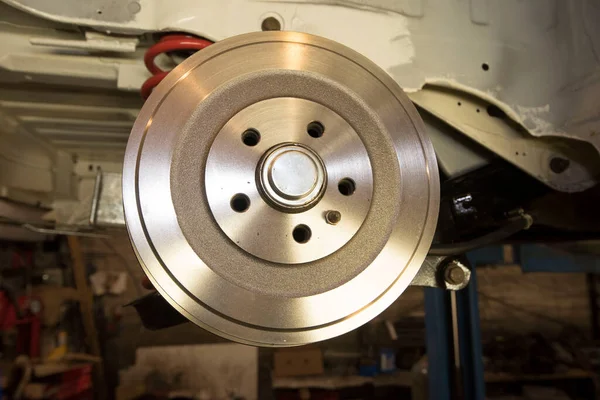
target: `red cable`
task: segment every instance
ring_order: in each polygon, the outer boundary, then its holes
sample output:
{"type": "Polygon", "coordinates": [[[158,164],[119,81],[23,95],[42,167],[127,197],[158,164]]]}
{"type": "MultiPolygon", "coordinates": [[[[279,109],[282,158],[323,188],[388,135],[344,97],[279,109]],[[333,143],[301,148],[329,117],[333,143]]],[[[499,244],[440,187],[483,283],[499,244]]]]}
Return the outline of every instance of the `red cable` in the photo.
{"type": "Polygon", "coordinates": [[[147,68],[153,75],[144,82],[141,89],[142,98],[147,99],[153,90],[168,73],[170,71],[164,71],[157,66],[154,61],[157,56],[163,53],[185,50],[201,50],[213,43],[210,41],[189,36],[183,35],[168,35],[161,38],[159,42],[150,47],[146,52],[144,56],[144,62],[147,68]]]}

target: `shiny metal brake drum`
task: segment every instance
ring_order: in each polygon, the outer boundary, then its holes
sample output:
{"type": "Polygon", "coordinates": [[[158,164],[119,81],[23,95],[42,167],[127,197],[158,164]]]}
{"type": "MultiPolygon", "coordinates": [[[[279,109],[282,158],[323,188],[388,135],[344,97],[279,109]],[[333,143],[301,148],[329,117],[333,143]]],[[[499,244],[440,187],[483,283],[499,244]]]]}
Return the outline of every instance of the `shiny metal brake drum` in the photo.
{"type": "Polygon", "coordinates": [[[260,346],[293,346],[318,341],[348,332],[375,317],[399,297],[418,271],[431,244],[438,216],[439,184],[435,155],[418,113],[403,92],[387,74],[363,56],[333,41],[301,33],[264,31],[230,38],[199,52],[178,66],[154,91],[139,114],[127,146],[123,178],[125,214],[131,240],[143,268],[158,291],[178,311],[197,325],[231,340],[260,346]]]}

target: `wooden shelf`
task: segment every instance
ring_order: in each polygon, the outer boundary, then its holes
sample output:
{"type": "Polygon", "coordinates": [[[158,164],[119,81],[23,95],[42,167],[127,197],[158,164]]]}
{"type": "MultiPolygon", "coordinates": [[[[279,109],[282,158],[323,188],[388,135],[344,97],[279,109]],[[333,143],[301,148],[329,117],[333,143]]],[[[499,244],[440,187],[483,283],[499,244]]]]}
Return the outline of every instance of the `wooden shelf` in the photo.
{"type": "Polygon", "coordinates": [[[332,390],[350,387],[356,387],[370,384],[376,386],[395,386],[410,387],[412,383],[412,372],[400,370],[390,374],[384,374],[373,377],[353,376],[330,376],[324,375],[320,376],[298,377],[283,377],[273,378],[273,389],[289,389],[314,388],[332,390]]]}
{"type": "Polygon", "coordinates": [[[517,375],[505,373],[485,373],[484,376],[485,382],[492,383],[511,382],[534,381],[560,380],[573,379],[578,379],[591,378],[593,375],[586,371],[578,369],[573,369],[563,373],[543,374],[527,374],[517,375]]]}

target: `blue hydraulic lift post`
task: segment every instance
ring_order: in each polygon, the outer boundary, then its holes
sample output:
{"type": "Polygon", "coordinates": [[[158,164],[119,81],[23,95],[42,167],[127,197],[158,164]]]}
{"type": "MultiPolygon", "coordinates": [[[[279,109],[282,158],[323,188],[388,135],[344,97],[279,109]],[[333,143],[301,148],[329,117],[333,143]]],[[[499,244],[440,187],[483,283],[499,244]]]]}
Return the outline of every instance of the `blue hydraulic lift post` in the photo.
{"type": "Polygon", "coordinates": [[[467,400],[485,400],[485,388],[481,334],[478,300],[477,278],[473,268],[469,284],[465,289],[456,292],[456,310],[458,331],[459,353],[461,369],[463,399],[467,400]]]}
{"type": "Polygon", "coordinates": [[[425,288],[424,298],[425,312],[426,341],[428,365],[427,369],[428,379],[428,397],[432,400],[450,400],[452,391],[451,378],[452,374],[451,343],[452,332],[451,327],[451,320],[449,310],[449,297],[445,290],[437,288],[425,288]]]}
{"type": "Polygon", "coordinates": [[[464,289],[456,292],[456,308],[458,347],[460,366],[460,387],[455,390],[453,382],[455,364],[454,360],[452,319],[450,293],[446,290],[435,288],[425,288],[425,313],[426,341],[428,360],[428,376],[429,400],[452,400],[455,393],[460,393],[460,398],[466,400],[485,400],[485,389],[480,324],[478,302],[476,273],[472,273],[469,285],[464,289]]]}
{"type": "MultiPolygon", "coordinates": [[[[425,309],[426,341],[428,358],[429,400],[451,400],[453,395],[453,378],[454,374],[451,306],[448,292],[435,288],[425,288],[425,309]]],[[[456,311],[461,383],[461,399],[470,400],[483,400],[485,396],[485,388],[476,274],[472,273],[468,287],[456,293],[456,311]]],[[[600,274],[600,259],[594,255],[580,255],[538,244],[527,244],[514,247],[517,261],[524,272],[583,272],[600,274]]],[[[470,252],[466,255],[472,266],[479,264],[496,265],[504,263],[502,246],[491,246],[470,252]]]]}

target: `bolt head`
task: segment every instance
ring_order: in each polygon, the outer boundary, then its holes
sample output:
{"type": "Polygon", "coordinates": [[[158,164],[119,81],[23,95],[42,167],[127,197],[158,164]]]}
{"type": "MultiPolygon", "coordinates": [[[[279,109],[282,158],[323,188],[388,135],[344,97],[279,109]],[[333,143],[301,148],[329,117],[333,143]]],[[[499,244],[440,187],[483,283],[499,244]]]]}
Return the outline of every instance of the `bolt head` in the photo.
{"type": "Polygon", "coordinates": [[[460,266],[451,264],[446,268],[445,273],[445,279],[447,283],[454,285],[459,285],[463,283],[466,278],[465,272],[460,266]]]}
{"type": "Polygon", "coordinates": [[[330,210],[325,213],[325,219],[327,223],[331,225],[335,225],[341,221],[341,213],[338,211],[330,210]]]}

